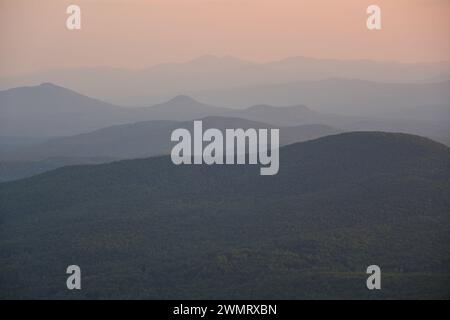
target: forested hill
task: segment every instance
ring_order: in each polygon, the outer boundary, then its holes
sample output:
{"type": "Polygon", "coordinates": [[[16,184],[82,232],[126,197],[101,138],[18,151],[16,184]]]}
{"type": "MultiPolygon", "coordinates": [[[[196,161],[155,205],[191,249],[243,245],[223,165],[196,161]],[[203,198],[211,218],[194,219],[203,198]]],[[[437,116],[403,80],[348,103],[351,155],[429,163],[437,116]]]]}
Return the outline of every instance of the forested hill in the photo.
{"type": "Polygon", "coordinates": [[[450,298],[450,148],[427,139],[411,135],[375,132],[361,132],[335,135],[284,147],[280,150],[280,172],[274,176],[260,176],[258,165],[246,166],[174,166],[168,156],[99,165],[66,167],[19,181],[0,184],[0,251],[2,298],[293,298],[450,298]],[[83,269],[83,290],[76,292],[65,290],[65,267],[75,263],[83,269]],[[383,270],[383,290],[374,292],[366,289],[366,267],[372,264],[378,264],[383,270]]]}

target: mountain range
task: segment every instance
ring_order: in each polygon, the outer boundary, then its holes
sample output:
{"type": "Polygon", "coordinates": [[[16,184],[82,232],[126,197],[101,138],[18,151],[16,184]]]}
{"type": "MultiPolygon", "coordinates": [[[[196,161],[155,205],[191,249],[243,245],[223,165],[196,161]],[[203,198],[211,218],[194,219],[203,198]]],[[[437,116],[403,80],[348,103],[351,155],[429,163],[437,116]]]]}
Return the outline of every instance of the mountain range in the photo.
{"type": "MultiPolygon", "coordinates": [[[[171,133],[178,128],[185,128],[193,132],[193,121],[174,121],[161,120],[157,121],[148,121],[122,125],[117,125],[93,131],[88,133],[51,139],[45,142],[5,150],[1,153],[0,168],[0,181],[7,181],[19,179],[68,165],[101,163],[122,159],[142,158],[159,155],[169,154],[175,143],[170,141],[171,133]]],[[[318,125],[303,125],[291,127],[280,127],[280,145],[285,145],[317,138],[342,132],[330,126],[318,125]]],[[[201,118],[204,128],[215,128],[223,131],[228,128],[257,129],[270,129],[276,127],[269,124],[237,118],[216,117],[201,118]]]]}
{"type": "Polygon", "coordinates": [[[260,63],[224,56],[203,56],[187,62],[162,64],[141,70],[128,70],[105,67],[47,71],[0,80],[0,299],[373,299],[450,298],[450,63],[379,62],[364,60],[345,61],[299,57],[260,63]],[[280,129],[279,174],[261,177],[258,165],[174,165],[170,159],[171,133],[178,128],[192,129],[194,120],[202,120],[204,128],[280,129]],[[66,268],[73,263],[82,267],[83,290],[65,290],[66,268]],[[382,271],[382,290],[369,291],[366,287],[366,266],[378,264],[382,271]]]}
{"type": "Polygon", "coordinates": [[[175,120],[185,120],[202,116],[208,113],[212,114],[226,111],[227,110],[206,105],[184,96],[178,96],[165,103],[146,108],[136,108],[130,109],[114,105],[79,94],[71,90],[48,83],[44,83],[38,86],[16,88],[0,92],[0,119],[1,123],[0,136],[18,136],[49,137],[70,135],[83,133],[108,126],[146,120],[168,119],[175,120]]]}
{"type": "Polygon", "coordinates": [[[263,107],[254,107],[244,110],[236,110],[228,108],[219,108],[199,102],[185,95],[179,95],[166,102],[149,107],[127,108],[114,105],[81,95],[71,90],[47,83],[37,86],[12,89],[0,92],[0,120],[2,125],[0,129],[0,136],[41,137],[65,136],[83,133],[109,126],[148,120],[170,120],[177,121],[190,120],[208,116],[220,115],[230,117],[241,117],[263,122],[272,118],[272,122],[278,125],[298,125],[318,121],[320,115],[303,106],[280,108],[267,106],[263,107]],[[278,117],[273,116],[280,113],[278,117]]]}
{"type": "Polygon", "coordinates": [[[449,298],[450,226],[450,148],[422,137],[403,134],[372,132],[356,132],[333,135],[280,148],[280,172],[274,176],[259,176],[257,166],[174,166],[168,156],[114,162],[108,164],[66,167],[22,180],[0,184],[0,205],[2,237],[0,244],[1,298],[127,299],[261,299],[344,298],[362,299],[401,298],[449,298]],[[65,269],[70,263],[82,267],[83,290],[65,290],[65,269]],[[382,290],[369,291],[366,287],[366,267],[373,263],[382,268],[382,290]]]}
{"type": "MultiPolygon", "coordinates": [[[[344,96],[347,101],[355,100],[348,105],[371,103],[373,109],[379,109],[380,116],[361,116],[321,112],[299,104],[284,107],[262,104],[242,109],[218,107],[197,101],[187,95],[179,95],[165,102],[149,107],[128,108],[114,105],[79,94],[71,90],[48,83],[37,86],[16,88],[0,92],[0,150],[14,150],[13,145],[22,145],[18,141],[44,140],[50,138],[81,134],[115,125],[156,120],[184,121],[213,116],[238,118],[265,123],[280,127],[318,124],[330,126],[346,131],[381,131],[402,132],[426,136],[450,145],[450,126],[448,125],[450,113],[448,91],[448,84],[424,84],[430,88],[424,91],[401,84],[393,85],[402,88],[403,94],[415,102],[409,106],[400,104],[385,114],[382,108],[371,102],[377,99],[382,103],[389,106],[388,97],[392,98],[391,104],[398,100],[394,93],[387,87],[380,91],[373,91],[365,103],[363,97],[357,98],[358,93],[352,94],[350,87],[342,91],[330,90],[325,94],[316,90],[317,96],[321,96],[331,104],[336,96],[344,96]],[[417,106],[425,101],[430,101],[428,105],[417,106]]],[[[281,93],[270,92],[270,88],[260,88],[254,91],[255,96],[262,96],[261,100],[285,96],[281,93]]],[[[299,97],[308,100],[308,91],[298,93],[299,97]]]]}
{"type": "Polygon", "coordinates": [[[317,111],[324,113],[333,113],[357,116],[368,116],[372,117],[401,119],[411,111],[415,112],[408,117],[415,116],[415,120],[420,120],[424,114],[428,114],[428,120],[438,121],[442,120],[435,111],[435,106],[446,106],[446,116],[450,115],[450,80],[430,83],[390,83],[370,81],[358,79],[333,78],[316,81],[299,81],[276,84],[264,84],[236,87],[236,86],[214,91],[193,92],[191,96],[207,103],[212,103],[219,106],[230,105],[239,108],[255,104],[288,105],[294,105],[300,102],[317,111]],[[421,108],[422,112],[418,113],[421,108]]]}
{"type": "MultiPolygon", "coordinates": [[[[43,160],[49,158],[78,158],[89,157],[94,158],[99,157],[119,159],[134,158],[140,158],[168,154],[175,143],[170,141],[171,133],[178,128],[185,128],[193,132],[193,121],[176,121],[158,120],[156,121],[147,121],[113,126],[78,135],[51,139],[43,143],[23,148],[11,154],[10,158],[17,160],[43,160]]],[[[280,128],[280,145],[285,145],[297,142],[318,138],[322,136],[339,133],[340,130],[324,125],[300,125],[300,126],[280,128]]],[[[204,129],[211,128],[222,130],[229,128],[241,128],[246,130],[250,128],[259,129],[270,129],[276,127],[269,124],[237,118],[217,117],[211,117],[201,118],[204,129]]]]}
{"type": "MultiPolygon", "coordinates": [[[[229,56],[218,56],[206,55],[186,62],[162,64],[138,70],[128,70],[108,67],[86,68],[67,70],[55,70],[20,76],[0,79],[0,88],[5,89],[15,87],[36,85],[43,82],[52,82],[84,94],[117,104],[150,105],[165,101],[181,93],[197,97],[194,93],[206,91],[226,90],[230,88],[260,85],[272,85],[302,81],[310,81],[314,82],[333,78],[356,79],[378,82],[397,83],[412,82],[417,83],[450,81],[450,64],[445,62],[439,63],[403,63],[386,61],[317,59],[305,57],[291,57],[275,61],[263,62],[253,62],[229,56]]],[[[281,101],[272,102],[277,105],[297,104],[298,100],[293,103],[281,101]]],[[[207,101],[215,105],[220,105],[221,100],[207,101]]],[[[248,101],[244,105],[258,104],[262,102],[248,101]]],[[[262,103],[272,103],[267,100],[262,103]]]]}

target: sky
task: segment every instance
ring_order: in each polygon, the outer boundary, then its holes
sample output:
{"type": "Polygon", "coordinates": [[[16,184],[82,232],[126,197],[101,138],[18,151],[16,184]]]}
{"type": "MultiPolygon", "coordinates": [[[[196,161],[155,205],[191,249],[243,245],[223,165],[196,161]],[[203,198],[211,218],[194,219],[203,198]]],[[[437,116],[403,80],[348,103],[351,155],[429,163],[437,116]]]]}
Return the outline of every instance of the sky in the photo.
{"type": "Polygon", "coordinates": [[[162,63],[186,61],[207,54],[222,56],[229,55],[253,61],[270,61],[295,56],[304,56],[320,58],[390,60],[406,62],[437,62],[450,60],[450,0],[252,0],[18,0],[0,0],[0,76],[11,76],[55,69],[105,66],[119,68],[139,69],[162,63]],[[382,31],[369,31],[366,27],[366,8],[373,3],[381,7],[382,31]],[[82,30],[69,31],[66,27],[66,7],[71,4],[80,5],[82,30]]]}

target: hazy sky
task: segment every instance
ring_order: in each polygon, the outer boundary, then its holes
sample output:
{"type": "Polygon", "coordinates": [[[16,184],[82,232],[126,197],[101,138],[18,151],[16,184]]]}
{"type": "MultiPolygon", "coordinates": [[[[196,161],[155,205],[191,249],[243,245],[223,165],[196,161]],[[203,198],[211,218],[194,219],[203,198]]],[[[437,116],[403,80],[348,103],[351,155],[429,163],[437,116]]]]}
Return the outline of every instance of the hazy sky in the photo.
{"type": "Polygon", "coordinates": [[[38,0],[0,0],[0,72],[3,76],[49,69],[101,66],[140,68],[164,62],[185,61],[204,54],[229,55],[256,61],[275,60],[290,56],[305,56],[344,59],[363,58],[414,62],[419,61],[450,61],[450,0],[233,0],[38,0]],[[366,9],[371,3],[381,6],[383,27],[381,31],[370,32],[366,28],[366,9]],[[82,12],[82,28],[79,32],[66,30],[66,7],[70,4],[80,5],[82,12]]]}

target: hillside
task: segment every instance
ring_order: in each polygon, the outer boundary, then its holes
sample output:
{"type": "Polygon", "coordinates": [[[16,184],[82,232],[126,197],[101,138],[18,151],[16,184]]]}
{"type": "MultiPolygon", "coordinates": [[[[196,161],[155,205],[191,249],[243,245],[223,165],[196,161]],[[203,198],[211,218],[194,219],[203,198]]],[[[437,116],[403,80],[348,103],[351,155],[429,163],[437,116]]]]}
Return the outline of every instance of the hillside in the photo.
{"type": "Polygon", "coordinates": [[[285,107],[266,106],[265,108],[251,107],[244,110],[238,110],[216,107],[202,103],[184,95],[179,95],[163,103],[148,107],[123,107],[109,104],[80,94],[68,89],[48,83],[32,87],[20,87],[0,92],[0,137],[21,137],[42,137],[46,138],[77,135],[115,125],[135,123],[135,122],[167,120],[174,121],[184,121],[211,116],[218,116],[242,118],[254,121],[269,122],[273,116],[275,125],[288,126],[322,123],[323,116],[303,106],[285,107]]]}
{"type": "Polygon", "coordinates": [[[259,176],[259,166],[174,166],[168,157],[123,161],[100,165],[66,167],[27,179],[0,184],[1,237],[0,248],[2,298],[228,298],[291,299],[314,298],[450,298],[450,197],[450,149],[425,138],[401,134],[361,132],[336,135],[283,147],[280,153],[280,170],[277,176],[259,176]],[[83,290],[73,293],[64,289],[65,269],[70,264],[79,264],[83,271],[83,290]],[[365,268],[371,264],[379,264],[383,272],[383,290],[376,292],[365,289],[365,268]]]}
{"type": "MultiPolygon", "coordinates": [[[[156,121],[146,121],[129,124],[111,126],[83,134],[67,137],[55,138],[43,143],[19,149],[15,152],[3,153],[3,159],[26,160],[43,160],[54,157],[82,158],[87,157],[108,157],[118,159],[130,159],[169,154],[173,144],[170,139],[172,131],[178,128],[184,128],[193,131],[193,121],[170,121],[158,120],[156,121]]],[[[313,139],[327,135],[339,133],[340,130],[324,125],[302,125],[304,126],[286,127],[280,128],[280,141],[281,145],[313,139]]],[[[269,129],[276,127],[270,124],[238,118],[211,116],[201,119],[204,128],[215,128],[222,130],[229,128],[258,129],[265,128],[269,129]]]]}
{"type": "MultiPolygon", "coordinates": [[[[215,92],[216,100],[222,105],[235,107],[245,105],[252,106],[244,109],[224,108],[198,101],[186,95],[178,95],[162,103],[147,107],[126,107],[109,104],[80,94],[74,91],[48,83],[33,87],[21,87],[0,92],[0,151],[15,151],[11,147],[16,139],[44,139],[82,134],[114,125],[127,124],[138,122],[166,120],[175,121],[185,121],[213,116],[238,118],[265,123],[280,127],[319,124],[342,129],[346,131],[384,131],[417,134],[448,144],[450,137],[448,122],[449,82],[430,84],[385,84],[356,80],[333,79],[325,81],[295,83],[239,88],[226,92],[215,92]],[[318,112],[325,105],[331,107],[326,112],[318,112]],[[370,110],[372,116],[361,116],[365,111],[370,110]],[[305,103],[313,108],[298,104],[305,103]]],[[[211,101],[209,94],[199,94],[200,101],[211,101]]]]}
{"type": "Polygon", "coordinates": [[[126,120],[126,114],[122,108],[94,99],[79,94],[73,91],[48,83],[44,83],[38,86],[30,87],[20,87],[0,92],[0,117],[1,121],[0,136],[39,136],[44,137],[74,134],[126,120]]]}
{"type": "Polygon", "coordinates": [[[431,110],[427,110],[427,106],[444,105],[449,109],[448,102],[450,98],[450,81],[431,83],[398,83],[380,82],[361,80],[357,78],[346,79],[341,77],[325,79],[318,81],[300,81],[264,84],[228,88],[209,92],[196,92],[190,93],[193,97],[202,101],[219,106],[226,105],[241,107],[257,104],[286,105],[295,105],[300,101],[314,110],[325,113],[350,114],[348,115],[384,118],[406,116],[400,112],[407,110],[413,110],[417,107],[423,106],[422,112],[431,117],[436,113],[431,110]]]}
{"type": "Polygon", "coordinates": [[[0,161],[0,182],[11,181],[25,178],[59,168],[65,166],[85,164],[97,164],[111,162],[118,159],[108,158],[93,158],[87,157],[79,158],[73,157],[69,158],[59,157],[52,157],[41,160],[31,161],[0,161]]]}
{"type": "Polygon", "coordinates": [[[185,96],[178,96],[164,103],[152,107],[130,108],[114,105],[82,95],[74,91],[49,83],[44,83],[38,86],[30,87],[20,87],[0,92],[0,136],[39,137],[45,137],[66,136],[84,133],[109,126],[147,120],[187,120],[202,116],[211,115],[221,112],[225,112],[229,109],[214,108],[185,96]]]}

